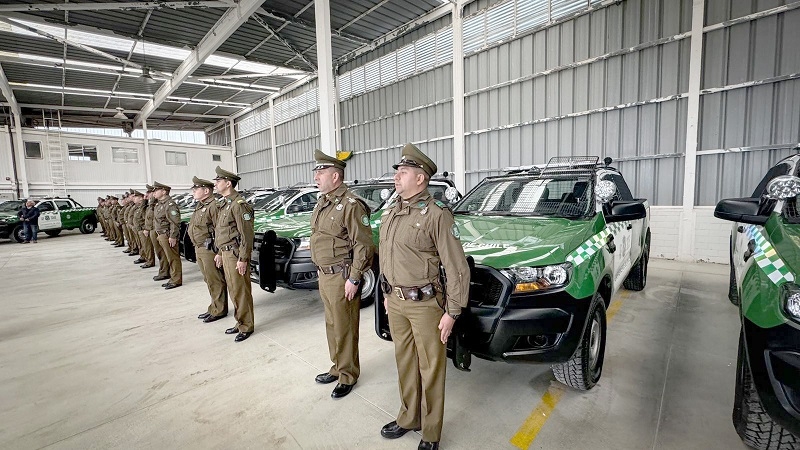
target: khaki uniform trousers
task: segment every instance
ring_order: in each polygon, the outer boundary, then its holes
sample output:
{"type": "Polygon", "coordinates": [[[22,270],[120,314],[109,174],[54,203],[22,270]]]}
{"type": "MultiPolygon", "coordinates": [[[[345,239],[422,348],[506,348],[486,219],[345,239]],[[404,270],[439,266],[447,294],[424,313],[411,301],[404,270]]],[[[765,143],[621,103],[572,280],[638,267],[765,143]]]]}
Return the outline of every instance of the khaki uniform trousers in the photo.
{"type": "Polygon", "coordinates": [[[228,314],[228,296],[224,273],[222,269],[217,268],[214,262],[215,253],[203,246],[195,247],[197,262],[211,297],[211,303],[208,308],[207,313],[216,316],[224,316],[228,314]]]}
{"type": "Polygon", "coordinates": [[[134,251],[138,252],[139,250],[139,243],[138,234],[135,230],[131,225],[127,225],[128,233],[128,234],[130,238],[130,242],[129,247],[134,251]]]}
{"type": "Polygon", "coordinates": [[[155,265],[155,256],[154,252],[153,243],[149,235],[145,236],[144,231],[139,231],[139,233],[141,244],[140,254],[145,261],[145,264],[150,265],[155,265]]]}
{"type": "Polygon", "coordinates": [[[345,283],[341,273],[331,274],[326,274],[319,272],[319,288],[325,311],[325,326],[330,358],[333,364],[328,373],[339,377],[338,382],[350,385],[355,384],[360,374],[359,346],[360,296],[358,295],[351,301],[346,300],[344,289],[345,283]]]}
{"type": "Polygon", "coordinates": [[[239,332],[254,332],[254,323],[252,289],[250,278],[250,267],[249,262],[244,276],[240,275],[236,269],[236,265],[238,258],[232,250],[222,251],[224,274],[229,296],[233,302],[235,310],[234,316],[237,321],[237,327],[239,332]]]}
{"type": "Polygon", "coordinates": [[[157,239],[161,247],[164,254],[168,269],[170,278],[169,282],[173,284],[180,285],[182,284],[182,266],[179,252],[178,243],[174,247],[170,247],[168,234],[159,234],[157,239]]]}
{"type": "Polygon", "coordinates": [[[423,301],[402,300],[393,293],[386,294],[388,309],[389,323],[394,344],[401,401],[401,406],[396,421],[399,426],[408,429],[422,428],[422,440],[430,442],[440,442],[444,411],[446,362],[446,347],[441,341],[438,326],[444,311],[439,305],[442,293],[437,293],[436,297],[423,301]]]}
{"type": "Polygon", "coordinates": [[[130,234],[130,229],[128,225],[126,224],[122,224],[121,226],[123,234],[124,239],[127,243],[127,250],[132,250],[134,244],[133,243],[130,234]]]}
{"type": "Polygon", "coordinates": [[[158,277],[169,276],[169,265],[167,261],[165,253],[158,239],[159,234],[156,231],[152,230],[150,232],[151,241],[153,245],[155,254],[158,258],[159,262],[159,268],[158,277]]]}
{"type": "Polygon", "coordinates": [[[114,227],[116,236],[115,243],[118,245],[124,245],[124,239],[125,237],[123,233],[122,226],[115,223],[114,227]]]}

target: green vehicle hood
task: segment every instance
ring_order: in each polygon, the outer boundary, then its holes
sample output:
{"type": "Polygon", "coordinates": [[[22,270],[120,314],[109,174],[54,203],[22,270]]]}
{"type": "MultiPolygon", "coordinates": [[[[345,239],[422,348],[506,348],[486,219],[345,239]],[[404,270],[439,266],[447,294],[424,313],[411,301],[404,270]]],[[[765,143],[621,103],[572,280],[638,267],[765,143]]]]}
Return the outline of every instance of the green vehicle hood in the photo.
{"type": "Polygon", "coordinates": [[[6,213],[0,213],[0,220],[4,220],[8,222],[16,222],[18,221],[18,217],[16,214],[6,213]]]}
{"type": "Polygon", "coordinates": [[[281,213],[277,214],[266,214],[261,217],[256,212],[255,227],[255,233],[263,233],[269,230],[274,230],[278,236],[289,238],[298,237],[311,237],[311,228],[310,221],[312,212],[307,212],[288,214],[281,213]]]}
{"type": "Polygon", "coordinates": [[[784,222],[778,225],[771,234],[773,245],[778,254],[794,276],[797,283],[800,278],[800,224],[789,224],[784,222]]]}
{"type": "Polygon", "coordinates": [[[550,265],[564,263],[570,253],[602,228],[602,221],[597,218],[585,220],[572,220],[560,218],[525,217],[497,217],[456,215],[455,218],[459,228],[460,238],[466,255],[473,257],[476,263],[498,268],[550,265]]]}

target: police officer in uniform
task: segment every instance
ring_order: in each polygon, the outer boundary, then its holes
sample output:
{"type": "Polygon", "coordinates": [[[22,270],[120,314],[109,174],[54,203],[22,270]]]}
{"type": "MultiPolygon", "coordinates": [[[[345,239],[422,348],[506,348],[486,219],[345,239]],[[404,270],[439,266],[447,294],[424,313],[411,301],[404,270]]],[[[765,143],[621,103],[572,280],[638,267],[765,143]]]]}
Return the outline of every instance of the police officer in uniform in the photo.
{"type": "Polygon", "coordinates": [[[137,190],[134,190],[133,195],[134,208],[131,217],[131,230],[132,236],[136,241],[139,255],[138,259],[134,261],[134,264],[140,264],[146,262],[145,254],[144,241],[142,233],[144,225],[145,202],[144,197],[145,195],[137,190]]]}
{"type": "Polygon", "coordinates": [[[235,189],[240,177],[216,166],[215,188],[224,198],[221,202],[215,230],[216,244],[219,250],[214,259],[216,266],[223,268],[226,282],[230,297],[234,303],[237,326],[224,330],[226,334],[237,334],[234,341],[241,342],[250,337],[254,330],[253,305],[250,276],[250,260],[254,239],[253,207],[235,189]]]}
{"type": "Polygon", "coordinates": [[[158,202],[154,211],[154,229],[157,235],[157,241],[164,254],[158,276],[154,277],[156,281],[169,278],[168,282],[161,285],[166,289],[172,289],[182,285],[182,268],[178,244],[180,229],[180,212],[177,205],[169,195],[171,187],[154,181],[154,193],[158,202]]]}
{"type": "Polygon", "coordinates": [[[136,202],[136,191],[130,188],[129,192],[127,210],[125,218],[126,224],[126,228],[128,232],[130,253],[129,251],[129,256],[134,256],[139,255],[139,240],[134,228],[134,218],[138,205],[136,202]]]}
{"type": "Polygon", "coordinates": [[[380,232],[381,287],[385,294],[385,302],[394,344],[401,400],[401,406],[396,420],[382,427],[381,435],[390,439],[398,438],[411,430],[422,430],[422,438],[418,449],[438,449],[443,421],[445,388],[446,342],[462,309],[467,306],[470,273],[451,211],[441,202],[433,199],[427,188],[430,178],[437,170],[436,165],[414,145],[408,144],[403,148],[401,161],[393,166],[396,170],[394,180],[398,198],[383,214],[380,232]],[[439,271],[440,263],[445,267],[446,286],[442,286],[439,271]]]}
{"type": "Polygon", "coordinates": [[[326,334],[332,366],[328,372],[316,376],[315,381],[324,384],[339,380],[331,396],[340,399],[350,393],[360,374],[360,367],[358,346],[360,309],[360,291],[363,272],[371,267],[374,249],[369,221],[369,209],[360,198],[353,194],[343,182],[345,163],[316,149],[315,154],[314,180],[320,190],[320,196],[311,218],[311,248],[312,260],[318,268],[320,293],[325,309],[326,334]]]}
{"type": "Polygon", "coordinates": [[[141,233],[143,250],[142,257],[145,261],[141,268],[144,269],[155,266],[155,250],[151,234],[153,228],[153,224],[155,201],[153,197],[153,186],[146,184],[146,190],[142,207],[142,214],[143,216],[141,233]]]}
{"type": "Polygon", "coordinates": [[[225,281],[224,271],[216,266],[214,260],[216,246],[214,240],[214,235],[219,209],[218,204],[213,195],[214,183],[197,177],[193,177],[192,195],[197,202],[192,216],[188,225],[187,232],[194,247],[198,264],[211,296],[211,303],[205,313],[201,314],[197,317],[207,323],[213,322],[227,316],[228,312],[228,306],[227,287],[225,281]]]}
{"type": "Polygon", "coordinates": [[[116,247],[124,247],[124,234],[123,234],[121,222],[120,222],[122,214],[122,207],[119,203],[118,197],[112,195],[112,203],[111,216],[113,223],[114,232],[115,236],[115,240],[113,244],[116,247]]]}

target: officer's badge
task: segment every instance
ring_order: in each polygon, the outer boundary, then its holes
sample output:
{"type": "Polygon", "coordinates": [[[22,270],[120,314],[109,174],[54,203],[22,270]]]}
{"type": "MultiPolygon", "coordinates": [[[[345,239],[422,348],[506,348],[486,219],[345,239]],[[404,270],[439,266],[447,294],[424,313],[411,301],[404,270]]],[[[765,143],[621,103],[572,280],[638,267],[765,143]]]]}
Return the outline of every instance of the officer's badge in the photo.
{"type": "Polygon", "coordinates": [[[176,216],[178,213],[179,212],[175,210],[171,210],[173,211],[170,211],[170,213],[172,216],[176,216]]]}
{"type": "Polygon", "coordinates": [[[460,239],[460,233],[457,224],[454,223],[451,229],[451,232],[455,238],[460,239]]]}
{"type": "Polygon", "coordinates": [[[428,210],[427,206],[423,208],[420,213],[421,215],[425,215],[426,214],[428,210]]]}
{"type": "Polygon", "coordinates": [[[202,212],[206,212],[206,208],[202,208],[201,212],[202,210],[202,212]]]}
{"type": "Polygon", "coordinates": [[[444,209],[445,207],[446,209],[446,205],[442,202],[438,200],[435,201],[435,202],[437,206],[438,206],[444,209]]]}
{"type": "Polygon", "coordinates": [[[334,199],[334,203],[337,203],[338,204],[340,200],[338,197],[334,199]]]}
{"type": "Polygon", "coordinates": [[[337,212],[338,211],[341,211],[343,209],[343,205],[342,204],[338,204],[336,207],[337,212]]]}
{"type": "Polygon", "coordinates": [[[422,202],[422,201],[418,203],[417,207],[421,208],[425,206],[425,202],[422,202]]]}
{"type": "Polygon", "coordinates": [[[353,204],[357,201],[356,200],[352,198],[348,198],[348,202],[352,204],[353,204]]]}
{"type": "Polygon", "coordinates": [[[251,215],[248,213],[244,213],[243,215],[243,219],[245,220],[249,220],[251,219],[251,215]]]}
{"type": "Polygon", "coordinates": [[[369,224],[369,217],[368,219],[367,215],[363,215],[361,219],[361,221],[363,225],[368,226],[369,224]]]}

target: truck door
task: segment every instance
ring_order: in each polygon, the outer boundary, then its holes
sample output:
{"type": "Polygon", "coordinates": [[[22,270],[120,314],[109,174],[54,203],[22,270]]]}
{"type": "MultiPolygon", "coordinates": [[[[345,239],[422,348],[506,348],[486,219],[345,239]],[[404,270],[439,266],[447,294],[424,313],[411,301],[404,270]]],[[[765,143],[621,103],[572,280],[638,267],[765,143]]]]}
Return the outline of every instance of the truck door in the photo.
{"type": "Polygon", "coordinates": [[[37,206],[40,210],[39,225],[39,230],[49,230],[60,229],[62,225],[61,217],[59,212],[52,201],[48,200],[40,202],[37,206]]]}
{"type": "MultiPolygon", "coordinates": [[[[608,226],[614,237],[614,243],[617,249],[613,254],[614,261],[613,266],[614,280],[615,290],[621,286],[628,272],[631,268],[642,251],[642,244],[641,239],[643,231],[644,218],[639,220],[620,222],[609,224],[608,226]]],[[[613,201],[630,201],[634,200],[629,188],[620,174],[613,172],[607,172],[601,175],[600,179],[614,182],[617,188],[613,201]]]]}

